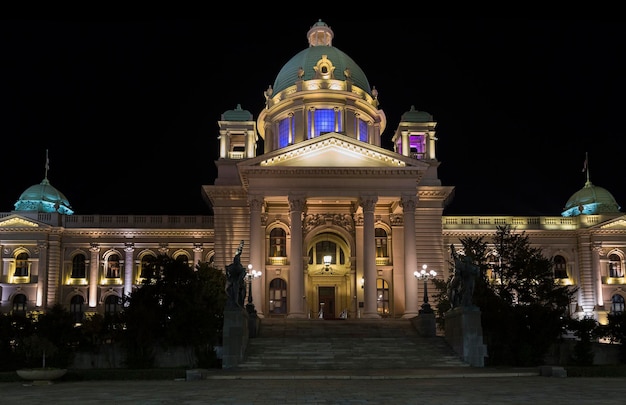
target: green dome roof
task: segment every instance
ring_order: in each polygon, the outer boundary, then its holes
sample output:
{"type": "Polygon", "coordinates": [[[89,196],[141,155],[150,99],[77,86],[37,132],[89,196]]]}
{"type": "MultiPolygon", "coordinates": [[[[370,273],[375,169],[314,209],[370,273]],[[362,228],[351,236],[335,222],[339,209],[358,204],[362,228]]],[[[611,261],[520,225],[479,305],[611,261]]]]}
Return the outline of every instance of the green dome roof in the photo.
{"type": "Polygon", "coordinates": [[[430,122],[434,121],[433,116],[425,111],[420,111],[416,110],[414,106],[411,106],[410,110],[404,113],[401,118],[401,122],[430,122]]]}
{"type": "Polygon", "coordinates": [[[295,84],[299,77],[300,68],[303,70],[302,80],[309,80],[314,79],[316,73],[314,68],[323,56],[330,60],[335,68],[333,74],[335,79],[340,80],[346,80],[347,71],[354,84],[371,95],[371,89],[368,81],[364,73],[354,60],[340,50],[332,46],[332,39],[334,35],[331,29],[325,23],[320,20],[313,26],[309,32],[309,47],[303,50],[291,58],[282,68],[279,72],[273,85],[273,92],[277,93],[295,84]],[[324,35],[324,39],[317,43],[313,42],[320,39],[321,35],[324,35]]]}
{"type": "Polygon", "coordinates": [[[612,194],[607,190],[601,187],[595,186],[588,180],[583,188],[573,194],[567,202],[561,215],[565,217],[576,216],[583,214],[620,213],[620,207],[615,200],[612,194]]]}
{"type": "Polygon", "coordinates": [[[227,121],[253,121],[253,115],[247,110],[242,109],[241,105],[239,103],[234,110],[229,110],[225,111],[222,115],[222,120],[227,121]]]}
{"type": "Polygon", "coordinates": [[[61,192],[51,185],[47,178],[43,178],[45,179],[39,184],[34,185],[25,190],[21,195],[19,199],[14,205],[16,211],[36,211],[42,213],[57,212],[62,214],[71,215],[74,213],[68,200],[61,192]]]}

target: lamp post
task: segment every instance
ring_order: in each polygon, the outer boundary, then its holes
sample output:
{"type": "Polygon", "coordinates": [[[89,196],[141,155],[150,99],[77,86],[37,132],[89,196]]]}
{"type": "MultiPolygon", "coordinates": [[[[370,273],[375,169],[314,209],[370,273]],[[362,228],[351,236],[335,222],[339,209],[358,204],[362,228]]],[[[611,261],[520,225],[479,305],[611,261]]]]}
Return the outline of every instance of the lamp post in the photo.
{"type": "Polygon", "coordinates": [[[253,269],[252,264],[248,264],[248,270],[246,276],[246,280],[248,284],[248,297],[246,307],[248,313],[251,314],[256,313],[255,307],[253,303],[252,292],[252,280],[261,276],[261,272],[253,269]]]}
{"type": "Polygon", "coordinates": [[[433,313],[433,309],[431,307],[429,303],[427,287],[427,281],[436,277],[437,273],[433,270],[427,271],[427,264],[423,264],[421,271],[415,271],[414,275],[418,281],[423,279],[424,283],[424,296],[423,300],[422,309],[418,311],[421,313],[433,313]]]}

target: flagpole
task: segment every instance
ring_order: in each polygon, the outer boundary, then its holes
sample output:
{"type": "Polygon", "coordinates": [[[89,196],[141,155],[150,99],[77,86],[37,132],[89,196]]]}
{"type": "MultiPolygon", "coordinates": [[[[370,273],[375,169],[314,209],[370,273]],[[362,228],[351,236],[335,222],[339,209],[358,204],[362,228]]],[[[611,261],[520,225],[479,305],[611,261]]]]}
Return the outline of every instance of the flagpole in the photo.
{"type": "Polygon", "coordinates": [[[589,182],[589,173],[588,156],[588,152],[586,152],[585,155],[585,159],[582,172],[585,173],[586,173],[586,182],[589,182]]]}
{"type": "Polygon", "coordinates": [[[44,178],[47,179],[47,175],[49,168],[49,162],[48,153],[48,149],[46,149],[46,157],[45,170],[45,174],[44,178]]]}

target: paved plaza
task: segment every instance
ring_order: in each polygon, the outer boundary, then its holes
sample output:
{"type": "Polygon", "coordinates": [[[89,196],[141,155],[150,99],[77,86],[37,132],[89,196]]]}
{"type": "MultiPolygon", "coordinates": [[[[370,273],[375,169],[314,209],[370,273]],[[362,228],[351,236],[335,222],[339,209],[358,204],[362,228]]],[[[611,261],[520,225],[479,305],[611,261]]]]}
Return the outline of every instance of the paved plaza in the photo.
{"type": "Polygon", "coordinates": [[[82,382],[62,381],[49,385],[31,385],[20,382],[0,383],[1,402],[8,404],[162,404],[238,404],[271,404],[275,405],[302,404],[440,404],[444,405],[463,404],[551,404],[625,404],[626,386],[621,378],[544,377],[532,372],[502,372],[432,373],[428,371],[405,371],[401,373],[397,371],[358,374],[350,373],[315,374],[294,372],[290,374],[217,372],[202,380],[132,381],[90,381],[82,382]]]}

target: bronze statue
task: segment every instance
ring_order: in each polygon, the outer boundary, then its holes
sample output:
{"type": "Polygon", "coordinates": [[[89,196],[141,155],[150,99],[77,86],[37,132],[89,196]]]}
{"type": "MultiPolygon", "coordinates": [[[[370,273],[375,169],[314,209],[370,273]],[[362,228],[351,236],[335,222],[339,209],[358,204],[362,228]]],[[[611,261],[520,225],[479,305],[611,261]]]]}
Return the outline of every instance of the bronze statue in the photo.
{"type": "Polygon", "coordinates": [[[472,258],[465,254],[461,259],[457,254],[453,245],[451,245],[451,255],[455,263],[454,274],[450,282],[448,289],[448,296],[452,308],[459,306],[473,306],[473,296],[476,278],[479,274],[479,266],[473,263],[472,258]]]}
{"type": "Polygon", "coordinates": [[[226,267],[226,273],[227,279],[226,288],[227,298],[226,307],[231,309],[234,308],[239,307],[243,308],[245,296],[245,284],[244,279],[246,275],[246,269],[242,266],[240,257],[243,249],[244,241],[242,240],[237,249],[232,263],[226,267]]]}

